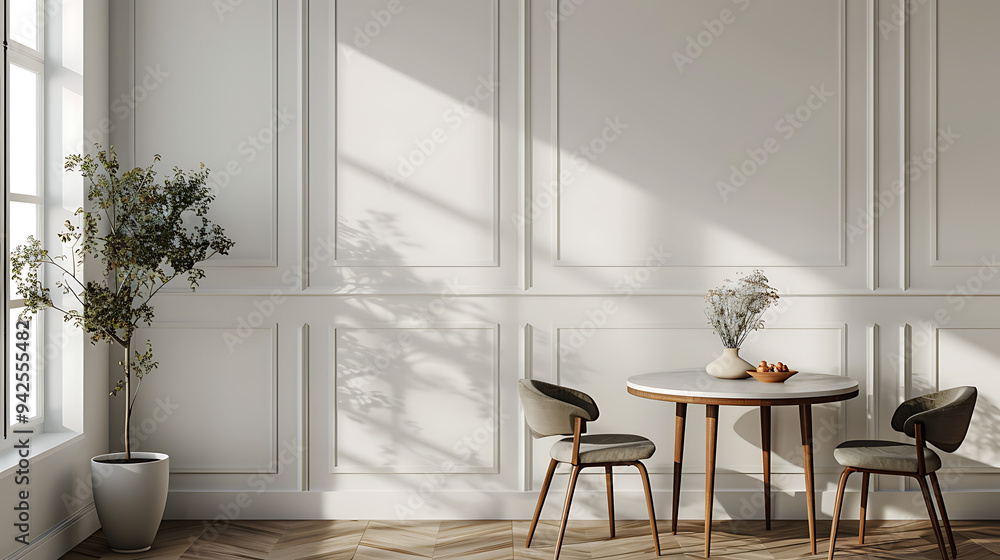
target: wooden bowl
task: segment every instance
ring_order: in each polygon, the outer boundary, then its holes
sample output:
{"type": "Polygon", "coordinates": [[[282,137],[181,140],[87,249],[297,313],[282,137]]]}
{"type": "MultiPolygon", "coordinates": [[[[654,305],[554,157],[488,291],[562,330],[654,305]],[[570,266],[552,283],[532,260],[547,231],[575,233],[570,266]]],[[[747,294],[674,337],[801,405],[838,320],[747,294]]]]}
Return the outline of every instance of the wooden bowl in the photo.
{"type": "Polygon", "coordinates": [[[747,370],[747,373],[759,381],[765,383],[779,383],[783,382],[798,372],[797,370],[791,370],[783,372],[759,372],[755,370],[747,370]]]}

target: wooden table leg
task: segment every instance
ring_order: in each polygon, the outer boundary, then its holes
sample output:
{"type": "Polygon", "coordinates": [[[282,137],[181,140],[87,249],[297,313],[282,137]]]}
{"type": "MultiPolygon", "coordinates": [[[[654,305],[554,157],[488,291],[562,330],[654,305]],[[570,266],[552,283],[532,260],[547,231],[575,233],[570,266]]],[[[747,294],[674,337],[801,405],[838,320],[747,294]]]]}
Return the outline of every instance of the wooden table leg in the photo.
{"type": "Polygon", "coordinates": [[[675,442],[673,476],[672,513],[671,527],[673,534],[677,535],[677,530],[680,490],[681,488],[682,464],[684,447],[685,423],[687,407],[687,403],[676,403],[675,408],[676,413],[675,428],[675,442]]]}
{"type": "Polygon", "coordinates": [[[719,405],[706,405],[706,475],[705,506],[705,557],[710,558],[711,530],[712,513],[714,500],[714,482],[716,457],[719,405]]]}
{"type": "Polygon", "coordinates": [[[770,479],[771,469],[770,458],[771,436],[771,406],[760,406],[761,435],[763,462],[764,503],[765,513],[765,530],[771,530],[771,483],[770,479]]]}
{"type": "Polygon", "coordinates": [[[810,404],[799,405],[800,417],[800,427],[802,446],[807,499],[807,507],[811,548],[811,553],[816,556],[816,522],[815,515],[814,482],[813,452],[812,448],[813,436],[811,408],[810,404]]]}

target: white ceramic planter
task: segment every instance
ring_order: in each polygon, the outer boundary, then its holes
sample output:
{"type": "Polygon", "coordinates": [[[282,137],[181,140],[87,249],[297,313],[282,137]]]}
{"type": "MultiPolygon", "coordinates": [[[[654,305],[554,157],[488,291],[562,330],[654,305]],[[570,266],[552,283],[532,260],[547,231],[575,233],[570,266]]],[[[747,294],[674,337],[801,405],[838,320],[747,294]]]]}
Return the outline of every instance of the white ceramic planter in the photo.
{"type": "Polygon", "coordinates": [[[755,369],[753,365],[739,357],[739,349],[725,348],[721,356],[706,366],[707,373],[717,378],[726,379],[742,379],[750,377],[746,370],[755,369]]]}
{"type": "Polygon", "coordinates": [[[110,459],[124,459],[125,453],[113,453],[96,456],[91,460],[93,487],[95,504],[103,532],[112,550],[119,553],[130,553],[141,552],[149,549],[156,535],[165,508],[169,478],[169,458],[166,454],[147,452],[132,452],[132,459],[153,459],[143,463],[121,464],[101,462],[110,459]]]}

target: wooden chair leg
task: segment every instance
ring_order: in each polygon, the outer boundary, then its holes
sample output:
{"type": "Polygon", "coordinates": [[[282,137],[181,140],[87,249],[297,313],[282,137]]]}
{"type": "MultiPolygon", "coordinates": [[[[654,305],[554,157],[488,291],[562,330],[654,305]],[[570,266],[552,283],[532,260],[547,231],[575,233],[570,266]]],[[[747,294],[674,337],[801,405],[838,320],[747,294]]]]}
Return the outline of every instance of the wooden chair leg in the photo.
{"type": "Polygon", "coordinates": [[[938,479],[935,473],[931,473],[930,476],[931,483],[935,494],[950,545],[953,557],[957,559],[957,547],[946,511],[942,493],[940,488],[938,479]]]}
{"type": "Polygon", "coordinates": [[[613,466],[605,466],[606,476],[607,495],[608,505],[609,521],[610,537],[615,538],[615,520],[614,511],[613,488],[613,466]]]}
{"type": "Polygon", "coordinates": [[[937,521],[937,517],[927,483],[923,476],[916,476],[921,489],[928,512],[929,518],[936,537],[940,552],[943,560],[948,560],[948,557],[941,530],[937,521]]]}
{"type": "Polygon", "coordinates": [[[541,510],[555,470],[558,463],[555,459],[551,459],[547,472],[545,476],[536,507],[528,533],[525,547],[530,548],[531,541],[538,522],[541,510]]]}
{"type": "Polygon", "coordinates": [[[581,468],[579,465],[574,465],[572,469],[568,485],[557,542],[553,560],[558,560],[561,551],[561,547],[564,537],[565,531],[567,524],[576,482],[581,468]]]}
{"type": "Polygon", "coordinates": [[[834,515],[833,514],[832,525],[829,548],[828,560],[833,560],[835,549],[835,545],[844,492],[848,478],[853,471],[849,466],[843,472],[840,479],[837,492],[834,515]]]}
{"type": "Polygon", "coordinates": [[[864,545],[866,523],[866,514],[869,485],[870,473],[866,472],[863,472],[863,479],[860,500],[859,533],[859,544],[864,545]]]}
{"type": "Polygon", "coordinates": [[[647,471],[644,465],[640,462],[636,462],[635,464],[639,471],[643,481],[644,488],[651,527],[652,534],[654,541],[654,547],[656,555],[660,556],[661,552],[656,523],[654,508],[650,484],[647,471]]]}

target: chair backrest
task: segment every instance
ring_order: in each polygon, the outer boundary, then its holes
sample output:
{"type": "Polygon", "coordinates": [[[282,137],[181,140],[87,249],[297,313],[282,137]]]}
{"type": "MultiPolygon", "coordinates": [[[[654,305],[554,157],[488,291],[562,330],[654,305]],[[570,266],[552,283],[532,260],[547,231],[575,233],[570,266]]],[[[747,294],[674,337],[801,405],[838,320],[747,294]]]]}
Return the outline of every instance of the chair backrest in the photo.
{"type": "Polygon", "coordinates": [[[524,411],[525,418],[532,435],[537,438],[555,435],[573,435],[575,418],[579,417],[586,421],[594,421],[599,417],[599,411],[595,402],[589,395],[573,389],[536,380],[521,379],[519,383],[519,395],[524,411]]]}
{"type": "Polygon", "coordinates": [[[891,421],[891,428],[914,438],[914,425],[919,422],[926,441],[947,452],[952,452],[958,449],[966,437],[977,399],[977,388],[969,386],[962,386],[914,398],[906,401],[897,408],[891,421]]]}

